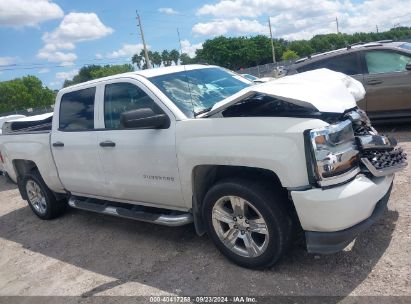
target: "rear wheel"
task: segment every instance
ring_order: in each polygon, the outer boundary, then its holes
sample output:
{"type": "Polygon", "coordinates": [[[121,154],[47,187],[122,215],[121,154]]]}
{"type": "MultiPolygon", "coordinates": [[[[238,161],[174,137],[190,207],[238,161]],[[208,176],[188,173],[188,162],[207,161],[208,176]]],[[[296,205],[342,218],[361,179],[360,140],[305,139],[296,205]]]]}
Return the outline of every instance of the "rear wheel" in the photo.
{"type": "Polygon", "coordinates": [[[207,225],[209,235],[222,253],[232,261],[244,267],[253,268],[266,268],[275,264],[286,250],[290,241],[291,219],[282,206],[285,198],[282,192],[268,189],[254,182],[240,179],[231,179],[218,182],[208,192],[204,200],[203,210],[207,225]]]}
{"type": "Polygon", "coordinates": [[[47,186],[43,180],[41,176],[37,170],[34,170],[29,173],[27,173],[23,181],[24,190],[26,191],[26,195],[28,203],[33,212],[40,218],[45,220],[52,219],[58,216],[64,212],[66,208],[66,202],[57,200],[53,193],[47,186]]]}

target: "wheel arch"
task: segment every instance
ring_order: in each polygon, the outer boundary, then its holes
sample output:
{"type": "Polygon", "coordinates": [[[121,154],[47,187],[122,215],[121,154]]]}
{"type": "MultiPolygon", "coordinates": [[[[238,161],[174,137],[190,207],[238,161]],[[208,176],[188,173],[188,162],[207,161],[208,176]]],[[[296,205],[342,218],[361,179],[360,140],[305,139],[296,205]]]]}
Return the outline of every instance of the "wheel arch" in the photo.
{"type": "Polygon", "coordinates": [[[192,209],[196,231],[199,236],[205,234],[206,230],[202,214],[202,202],[208,190],[213,185],[220,180],[231,177],[241,178],[251,180],[260,180],[266,184],[275,185],[275,187],[283,188],[280,180],[276,173],[270,170],[261,168],[240,166],[222,165],[198,165],[192,169],[192,209]]]}
{"type": "Polygon", "coordinates": [[[23,181],[26,174],[31,171],[37,169],[37,165],[33,161],[29,160],[20,159],[16,159],[12,161],[16,176],[18,188],[21,195],[24,200],[28,199],[24,188],[23,181]]]}
{"type": "MultiPolygon", "coordinates": [[[[34,171],[32,170],[37,170],[41,178],[44,180],[39,169],[37,165],[34,161],[30,160],[20,159],[16,159],[12,161],[12,163],[15,171],[18,188],[21,196],[24,200],[28,199],[26,194],[25,187],[23,183],[24,179],[27,174],[28,173],[34,171]]],[[[57,200],[65,199],[66,195],[65,194],[59,193],[52,191],[53,194],[57,200]]]]}

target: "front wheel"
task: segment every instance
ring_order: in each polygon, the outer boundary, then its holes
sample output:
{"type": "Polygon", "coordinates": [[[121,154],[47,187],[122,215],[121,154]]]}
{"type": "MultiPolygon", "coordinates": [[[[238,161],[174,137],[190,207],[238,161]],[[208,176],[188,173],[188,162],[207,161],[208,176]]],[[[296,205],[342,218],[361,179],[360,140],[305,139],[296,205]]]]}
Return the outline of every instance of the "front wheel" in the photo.
{"type": "Polygon", "coordinates": [[[208,233],[219,250],[227,257],[238,265],[249,268],[267,268],[275,264],[286,250],[290,241],[291,227],[291,218],[283,208],[286,198],[281,191],[271,190],[257,183],[240,179],[232,179],[219,182],[208,191],[204,200],[203,213],[207,225],[208,233]]]}
{"type": "Polygon", "coordinates": [[[40,174],[37,170],[34,170],[28,173],[27,173],[23,181],[24,190],[26,191],[26,195],[28,203],[33,212],[40,218],[46,220],[52,219],[58,216],[64,212],[66,208],[66,202],[57,200],[53,193],[47,186],[43,180],[40,174]]]}

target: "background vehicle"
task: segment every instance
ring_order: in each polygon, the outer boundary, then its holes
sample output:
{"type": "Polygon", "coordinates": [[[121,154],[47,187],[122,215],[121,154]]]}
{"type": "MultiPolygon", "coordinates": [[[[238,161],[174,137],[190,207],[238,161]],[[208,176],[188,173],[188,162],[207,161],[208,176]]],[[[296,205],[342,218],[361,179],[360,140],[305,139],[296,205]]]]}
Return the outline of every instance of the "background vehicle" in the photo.
{"type": "Polygon", "coordinates": [[[222,253],[236,263],[245,267],[260,268],[272,266],[285,253],[298,229],[304,230],[308,252],[333,253],[342,249],[379,217],[386,206],[395,172],[406,166],[405,156],[394,140],[378,135],[363,112],[357,109],[356,102],[364,97],[364,89],[359,82],[345,75],[324,69],[283,78],[255,86],[237,74],[214,66],[191,65],[152,69],[102,78],[63,89],[57,95],[54,115],[47,114],[5,124],[0,141],[2,160],[11,178],[17,182],[21,194],[36,215],[43,219],[52,219],[64,211],[67,199],[71,207],[170,226],[184,225],[194,222],[198,235],[207,233],[222,253]]]}
{"type": "Polygon", "coordinates": [[[270,77],[265,77],[259,78],[254,76],[250,74],[240,74],[244,77],[250,81],[251,81],[256,84],[261,83],[262,83],[274,80],[276,78],[270,77]]]}
{"type": "Polygon", "coordinates": [[[249,80],[249,81],[253,81],[258,80],[258,77],[256,77],[250,74],[241,74],[241,76],[242,76],[249,80]]]}
{"type": "Polygon", "coordinates": [[[360,108],[365,109],[371,120],[381,122],[392,120],[398,122],[402,120],[407,121],[411,121],[411,43],[403,42],[393,42],[383,41],[379,42],[354,45],[343,49],[315,55],[308,58],[304,58],[299,60],[288,69],[288,75],[321,68],[326,68],[349,75],[363,83],[366,91],[366,97],[363,102],[359,103],[360,108]]]}

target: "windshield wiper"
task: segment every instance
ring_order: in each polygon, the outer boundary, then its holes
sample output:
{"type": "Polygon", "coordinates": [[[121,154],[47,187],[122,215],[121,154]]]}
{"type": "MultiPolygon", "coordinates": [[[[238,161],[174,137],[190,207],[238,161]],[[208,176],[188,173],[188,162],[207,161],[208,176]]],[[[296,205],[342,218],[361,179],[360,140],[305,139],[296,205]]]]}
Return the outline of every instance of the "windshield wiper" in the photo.
{"type": "Polygon", "coordinates": [[[196,117],[197,116],[208,112],[211,111],[212,107],[211,107],[204,109],[198,112],[194,112],[194,116],[196,117]]]}

